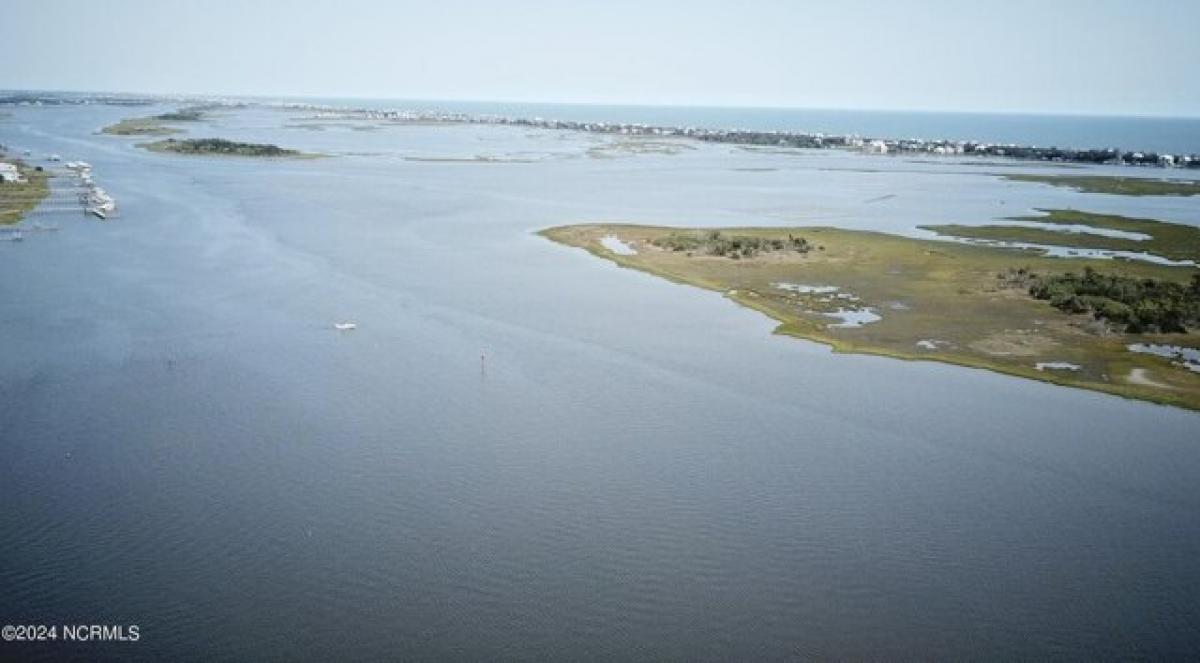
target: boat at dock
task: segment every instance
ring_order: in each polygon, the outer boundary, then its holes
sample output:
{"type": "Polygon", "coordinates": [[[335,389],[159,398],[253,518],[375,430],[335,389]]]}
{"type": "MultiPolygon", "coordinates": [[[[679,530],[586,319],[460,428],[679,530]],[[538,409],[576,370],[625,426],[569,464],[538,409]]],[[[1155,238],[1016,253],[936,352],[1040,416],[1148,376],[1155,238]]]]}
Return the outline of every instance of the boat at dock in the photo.
{"type": "Polygon", "coordinates": [[[80,196],[81,203],[85,206],[85,211],[94,215],[101,219],[106,219],[116,210],[116,205],[115,200],[100,187],[93,187],[80,196]]]}

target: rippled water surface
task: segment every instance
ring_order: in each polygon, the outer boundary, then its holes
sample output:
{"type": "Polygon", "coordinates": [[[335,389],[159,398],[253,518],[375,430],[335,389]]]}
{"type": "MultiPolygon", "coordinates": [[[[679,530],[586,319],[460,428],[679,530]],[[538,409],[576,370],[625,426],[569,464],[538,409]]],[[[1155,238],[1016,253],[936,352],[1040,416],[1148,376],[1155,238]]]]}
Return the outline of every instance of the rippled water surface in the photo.
{"type": "Polygon", "coordinates": [[[107,224],[72,215],[34,217],[61,227],[0,248],[0,621],[140,624],[140,643],[0,650],[34,659],[60,654],[249,660],[310,658],[642,659],[1184,657],[1200,648],[1200,416],[1194,413],[946,365],[834,354],[823,346],[771,335],[772,322],[719,296],[626,270],[533,235],[544,226],[597,219],[684,225],[837,225],[915,234],[922,223],[985,223],[1040,207],[1068,207],[1200,223],[1200,199],[1103,196],[998,179],[988,167],[825,152],[761,153],[711,144],[673,154],[588,157],[601,136],[477,126],[297,127],[295,116],[262,110],[227,113],[188,129],[192,134],[265,141],[335,155],[317,160],[268,161],[176,157],[139,151],[133,139],[93,134],[129,108],[19,108],[0,122],[0,144],[87,161],[122,207],[107,224]]]}

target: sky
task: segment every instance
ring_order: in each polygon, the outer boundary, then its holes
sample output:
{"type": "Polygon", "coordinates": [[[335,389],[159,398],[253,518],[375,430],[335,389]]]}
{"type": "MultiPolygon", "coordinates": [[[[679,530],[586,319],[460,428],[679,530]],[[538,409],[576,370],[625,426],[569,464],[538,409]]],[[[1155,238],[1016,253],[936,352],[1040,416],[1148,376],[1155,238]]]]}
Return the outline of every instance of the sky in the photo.
{"type": "Polygon", "coordinates": [[[1200,116],[1200,38],[1200,0],[922,0],[809,2],[802,0],[679,1],[559,0],[553,2],[437,0],[230,1],[226,0],[5,0],[0,11],[0,47],[11,56],[0,69],[0,89],[75,90],[273,96],[528,101],[591,103],[1200,116]]]}

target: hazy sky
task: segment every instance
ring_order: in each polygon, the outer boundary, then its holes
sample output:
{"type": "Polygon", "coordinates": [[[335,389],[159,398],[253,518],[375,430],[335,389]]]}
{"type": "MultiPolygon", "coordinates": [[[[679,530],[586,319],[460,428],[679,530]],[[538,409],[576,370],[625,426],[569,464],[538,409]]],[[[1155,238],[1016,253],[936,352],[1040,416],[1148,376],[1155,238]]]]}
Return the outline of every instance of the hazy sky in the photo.
{"type": "Polygon", "coordinates": [[[323,96],[902,109],[1027,111],[1200,116],[1200,0],[831,1],[690,1],[560,0],[553,2],[435,0],[201,1],[1,0],[0,43],[11,57],[0,69],[0,88],[323,96]]]}

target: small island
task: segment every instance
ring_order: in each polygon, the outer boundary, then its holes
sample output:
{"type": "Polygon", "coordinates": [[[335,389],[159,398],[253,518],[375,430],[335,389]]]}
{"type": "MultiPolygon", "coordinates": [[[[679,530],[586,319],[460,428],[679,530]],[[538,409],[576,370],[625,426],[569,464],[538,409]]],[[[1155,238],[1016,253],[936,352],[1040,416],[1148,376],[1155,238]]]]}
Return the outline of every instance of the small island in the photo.
{"type": "MultiPolygon", "coordinates": [[[[587,224],[550,228],[539,233],[558,243],[584,249],[607,260],[680,283],[715,291],[780,322],[776,332],[828,344],[836,351],[945,362],[1193,409],[1200,409],[1200,274],[1192,266],[1171,266],[1142,261],[1052,257],[1033,251],[824,227],[687,229],[619,224],[587,224]]],[[[1200,258],[1194,244],[1187,257],[1200,258]]]]}
{"type": "Polygon", "coordinates": [[[182,133],[181,129],[173,127],[168,124],[174,122],[195,122],[204,119],[204,110],[194,107],[148,117],[134,118],[126,118],[114,124],[105,127],[100,131],[106,134],[128,136],[158,136],[182,133]]]}
{"type": "Polygon", "coordinates": [[[177,140],[172,138],[138,145],[150,151],[190,155],[206,155],[281,158],[313,158],[319,155],[280,147],[272,144],[266,144],[239,142],[218,138],[206,138],[177,140]]]}
{"type": "Polygon", "coordinates": [[[1200,181],[1180,179],[1160,179],[1137,177],[1094,175],[1052,175],[1030,174],[1010,174],[1002,176],[1009,181],[1047,184],[1052,186],[1069,188],[1085,193],[1094,193],[1131,196],[1191,196],[1200,195],[1200,181]]]}

